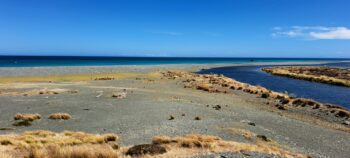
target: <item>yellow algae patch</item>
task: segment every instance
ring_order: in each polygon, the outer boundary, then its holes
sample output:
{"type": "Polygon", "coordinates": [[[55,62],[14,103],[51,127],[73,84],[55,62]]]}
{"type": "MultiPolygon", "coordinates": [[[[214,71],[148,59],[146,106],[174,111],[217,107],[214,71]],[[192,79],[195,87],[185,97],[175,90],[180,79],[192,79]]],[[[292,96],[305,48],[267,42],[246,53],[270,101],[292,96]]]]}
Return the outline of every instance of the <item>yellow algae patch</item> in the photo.
{"type": "Polygon", "coordinates": [[[26,76],[6,77],[0,77],[0,83],[4,83],[23,82],[68,82],[87,81],[103,79],[123,79],[139,77],[155,78],[159,78],[161,76],[159,72],[141,73],[118,72],[117,72],[115,73],[105,73],[85,74],[73,74],[57,75],[37,76],[26,76]]]}

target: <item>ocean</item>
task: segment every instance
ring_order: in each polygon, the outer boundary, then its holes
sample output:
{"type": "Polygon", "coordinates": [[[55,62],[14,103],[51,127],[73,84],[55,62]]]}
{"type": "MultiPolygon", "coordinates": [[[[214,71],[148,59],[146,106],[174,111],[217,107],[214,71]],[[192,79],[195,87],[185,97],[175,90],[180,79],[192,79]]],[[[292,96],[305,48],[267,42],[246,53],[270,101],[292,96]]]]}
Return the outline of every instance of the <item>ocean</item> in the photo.
{"type": "Polygon", "coordinates": [[[171,64],[239,64],[259,62],[299,62],[322,61],[335,61],[350,60],[350,59],[340,59],[334,58],[330,59],[324,58],[210,58],[188,57],[98,57],[64,56],[0,56],[0,67],[30,67],[53,66],[100,66],[123,65],[148,65],[171,64]]]}

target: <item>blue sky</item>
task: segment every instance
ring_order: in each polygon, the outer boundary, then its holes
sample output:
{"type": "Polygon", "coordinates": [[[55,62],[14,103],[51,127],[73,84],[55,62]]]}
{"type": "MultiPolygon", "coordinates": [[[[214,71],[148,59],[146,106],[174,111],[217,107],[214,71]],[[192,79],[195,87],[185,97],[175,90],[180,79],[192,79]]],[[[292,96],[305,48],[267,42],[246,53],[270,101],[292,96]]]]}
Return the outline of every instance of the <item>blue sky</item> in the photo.
{"type": "Polygon", "coordinates": [[[345,0],[207,0],[90,0],[0,0],[0,55],[92,55],[115,56],[202,56],[211,57],[215,56],[226,57],[350,57],[350,1],[345,0]]]}

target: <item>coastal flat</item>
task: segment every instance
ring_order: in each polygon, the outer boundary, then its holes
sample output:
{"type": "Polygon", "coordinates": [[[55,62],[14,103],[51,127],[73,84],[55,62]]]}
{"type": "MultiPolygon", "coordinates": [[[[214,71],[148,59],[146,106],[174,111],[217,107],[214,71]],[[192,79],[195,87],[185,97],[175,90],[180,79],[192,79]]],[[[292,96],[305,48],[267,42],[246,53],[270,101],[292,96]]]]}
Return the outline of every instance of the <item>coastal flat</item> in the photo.
{"type": "MultiPolygon", "coordinates": [[[[189,88],[185,88],[181,79],[168,79],[160,73],[166,70],[180,69],[176,66],[140,68],[136,66],[125,69],[117,67],[103,71],[99,74],[91,73],[86,73],[87,67],[77,76],[68,72],[60,73],[56,68],[42,68],[57,76],[49,76],[45,73],[40,74],[47,77],[32,77],[41,73],[40,71],[34,71],[32,75],[28,70],[26,76],[12,75],[13,82],[5,77],[1,80],[0,107],[1,111],[0,120],[0,127],[7,127],[16,128],[12,130],[1,130],[0,134],[20,133],[33,130],[47,130],[57,132],[61,132],[65,130],[76,131],[82,131],[92,133],[116,133],[120,138],[120,145],[125,146],[148,143],[152,142],[152,137],[159,135],[172,136],[181,136],[194,133],[218,136],[224,139],[251,144],[251,140],[245,138],[240,131],[248,131],[254,135],[262,135],[273,141],[281,147],[295,152],[318,157],[346,157],[350,148],[350,134],[346,132],[287,117],[283,111],[269,110],[266,106],[266,101],[253,95],[237,91],[230,93],[210,93],[189,88]],[[43,118],[38,121],[33,122],[31,126],[23,126],[13,127],[13,116],[18,113],[39,113],[43,118]],[[69,113],[73,118],[63,121],[47,119],[50,114],[59,112],[69,113]],[[112,97],[113,93],[121,93],[126,92],[127,97],[119,99],[112,97]],[[61,90],[57,94],[35,93],[41,91],[50,92],[61,90]],[[99,80],[102,76],[113,77],[113,80],[99,80]],[[216,109],[216,105],[220,105],[220,109],[216,109]],[[62,78],[62,74],[69,77],[62,78]],[[31,76],[29,81],[27,76],[31,76]]],[[[205,67],[192,65],[187,67],[183,66],[181,70],[195,71],[205,67]]],[[[243,156],[243,153],[229,153],[236,156],[243,156]]],[[[259,157],[263,155],[255,155],[259,157]]]]}

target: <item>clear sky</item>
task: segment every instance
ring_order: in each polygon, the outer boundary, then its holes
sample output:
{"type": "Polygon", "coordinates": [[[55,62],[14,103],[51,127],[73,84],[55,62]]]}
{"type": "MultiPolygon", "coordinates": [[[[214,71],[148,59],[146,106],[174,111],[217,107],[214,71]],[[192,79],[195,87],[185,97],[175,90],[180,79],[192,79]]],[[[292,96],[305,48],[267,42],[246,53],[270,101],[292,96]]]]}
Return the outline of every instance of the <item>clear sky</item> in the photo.
{"type": "Polygon", "coordinates": [[[81,0],[0,0],[0,55],[92,55],[115,56],[179,56],[264,57],[350,57],[350,0],[344,0],[194,0],[81,0]]]}

